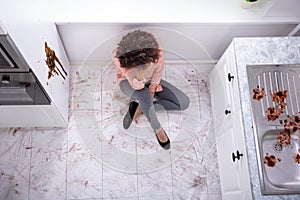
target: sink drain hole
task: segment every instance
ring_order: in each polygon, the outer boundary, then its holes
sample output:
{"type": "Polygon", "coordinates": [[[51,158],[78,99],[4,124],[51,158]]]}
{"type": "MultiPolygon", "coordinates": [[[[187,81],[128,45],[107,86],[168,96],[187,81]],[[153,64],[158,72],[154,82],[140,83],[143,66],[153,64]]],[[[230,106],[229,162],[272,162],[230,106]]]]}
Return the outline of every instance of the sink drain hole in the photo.
{"type": "Polygon", "coordinates": [[[277,152],[281,152],[283,148],[282,149],[282,145],[277,142],[276,141],[273,145],[273,149],[277,152]]]}

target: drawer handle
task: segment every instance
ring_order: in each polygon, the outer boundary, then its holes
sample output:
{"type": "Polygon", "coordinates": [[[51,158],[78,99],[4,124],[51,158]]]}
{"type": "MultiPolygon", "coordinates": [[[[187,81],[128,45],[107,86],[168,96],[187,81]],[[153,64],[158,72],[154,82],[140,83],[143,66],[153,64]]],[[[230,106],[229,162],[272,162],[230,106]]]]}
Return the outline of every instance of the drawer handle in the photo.
{"type": "Polygon", "coordinates": [[[241,160],[239,159],[244,155],[237,150],[236,154],[237,154],[236,156],[233,152],[232,154],[232,158],[233,162],[235,162],[237,158],[237,160],[241,160]]]}
{"type": "Polygon", "coordinates": [[[231,82],[231,80],[235,77],[229,73],[228,74],[228,81],[231,82]]]}
{"type": "Polygon", "coordinates": [[[226,109],[225,111],[225,115],[227,115],[231,113],[231,111],[226,109]]]}

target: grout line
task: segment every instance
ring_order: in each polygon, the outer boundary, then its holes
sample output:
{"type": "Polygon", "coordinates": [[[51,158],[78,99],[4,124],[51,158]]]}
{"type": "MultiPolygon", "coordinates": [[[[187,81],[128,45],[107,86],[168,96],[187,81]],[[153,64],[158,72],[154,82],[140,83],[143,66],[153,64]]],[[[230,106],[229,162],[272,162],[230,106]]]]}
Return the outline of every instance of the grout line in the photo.
{"type": "MultiPolygon", "coordinates": [[[[171,184],[172,186],[171,185],[172,199],[174,200],[174,185],[173,170],[172,155],[172,147],[170,150],[169,156],[170,155],[171,175],[171,184]]],[[[168,81],[168,75],[167,77],[168,70],[167,70],[168,68],[168,64],[166,64],[165,67],[165,80],[168,81]]],[[[169,112],[167,109],[168,128],[169,132],[170,130],[170,119],[169,112]]]]}
{"type": "MultiPolygon", "coordinates": [[[[173,170],[172,155],[172,147],[170,150],[169,156],[170,155],[171,175],[171,185],[172,199],[174,200],[174,181],[173,170]]],[[[167,111],[168,125],[168,129],[170,132],[170,122],[169,111],[167,111]]],[[[168,81],[167,74],[168,73],[167,66],[169,65],[168,63],[165,67],[165,80],[168,81]]]]}
{"type": "MultiPolygon", "coordinates": [[[[204,124],[201,123],[201,99],[200,84],[199,78],[200,78],[202,82],[202,74],[199,74],[202,72],[200,72],[193,66],[194,75],[196,76],[197,89],[197,93],[195,94],[197,94],[198,108],[199,116],[200,120],[198,126],[196,126],[197,130],[195,135],[196,137],[197,142],[198,140],[198,136],[199,132],[197,131],[201,130],[197,128],[200,127],[204,124]]],[[[198,148],[199,147],[195,148],[195,144],[193,144],[193,148],[195,151],[195,155],[197,158],[197,152],[196,152],[198,148]]],[[[191,195],[193,196],[193,195],[195,191],[193,191],[191,195]]],[[[197,174],[199,175],[199,171],[197,174]]],[[[198,163],[199,165],[201,164],[199,163],[198,163]]]]}
{"type": "Polygon", "coordinates": [[[65,195],[65,199],[68,199],[68,158],[69,152],[68,154],[69,144],[69,125],[67,128],[66,146],[66,172],[65,187],[66,192],[65,195]]]}
{"type": "MultiPolygon", "coordinates": [[[[31,147],[30,151],[30,155],[29,170],[29,176],[28,181],[29,179],[28,194],[28,200],[30,200],[30,196],[31,180],[31,169],[32,155],[32,151],[33,151],[31,147]]],[[[31,128],[30,131],[30,143],[32,148],[33,142],[33,132],[32,134],[33,128],[31,128]]]]}
{"type": "MultiPolygon", "coordinates": [[[[65,191],[66,191],[65,195],[65,199],[67,200],[68,198],[68,161],[69,151],[68,153],[69,145],[69,125],[67,125],[67,129],[66,146],[66,170],[65,187],[65,191]]],[[[73,88],[71,81],[71,77],[70,76],[69,83],[69,94],[68,107],[68,112],[72,109],[73,109],[73,100],[72,93],[74,92],[72,88],[73,88]]],[[[76,72],[76,68],[69,68],[69,73],[72,74],[73,74],[74,69],[76,72]]],[[[70,113],[69,113],[68,113],[68,118],[70,117],[70,113]]],[[[73,112],[72,114],[74,114],[73,112]]],[[[68,58],[68,55],[67,56],[68,58]]]]}
{"type": "Polygon", "coordinates": [[[134,130],[135,134],[135,142],[136,158],[136,177],[137,175],[136,179],[136,183],[137,187],[136,185],[137,189],[136,187],[137,191],[137,196],[139,200],[139,188],[138,186],[139,182],[139,178],[138,163],[138,152],[137,148],[138,150],[137,143],[138,142],[137,139],[136,124],[134,124],[135,126],[134,130]]]}
{"type": "Polygon", "coordinates": [[[174,200],[174,180],[173,169],[172,154],[172,148],[170,151],[171,168],[171,178],[172,190],[171,188],[172,194],[172,199],[174,200]]]}
{"type": "Polygon", "coordinates": [[[135,135],[136,135],[135,139],[136,143],[135,141],[136,151],[136,170],[137,174],[136,172],[137,176],[137,192],[138,200],[139,200],[139,186],[138,188],[139,184],[139,177],[138,162],[138,141],[136,129],[135,127],[135,135]]]}
{"type": "Polygon", "coordinates": [[[104,69],[101,73],[100,84],[101,82],[101,87],[100,92],[101,92],[100,96],[101,100],[100,111],[101,112],[100,117],[101,123],[100,127],[101,133],[101,162],[102,160],[101,164],[102,180],[102,199],[104,199],[104,172],[103,167],[104,169],[103,158],[103,138],[104,140],[103,135],[103,83],[102,85],[103,81],[103,76],[102,76],[104,71],[104,69]]]}

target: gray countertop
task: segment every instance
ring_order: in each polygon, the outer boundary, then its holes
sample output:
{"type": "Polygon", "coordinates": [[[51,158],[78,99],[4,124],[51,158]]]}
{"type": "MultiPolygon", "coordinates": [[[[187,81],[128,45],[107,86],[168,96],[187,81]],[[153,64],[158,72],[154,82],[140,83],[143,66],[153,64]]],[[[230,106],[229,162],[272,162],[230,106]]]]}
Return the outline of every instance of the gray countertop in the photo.
{"type": "Polygon", "coordinates": [[[264,196],[261,194],[257,162],[252,161],[257,160],[255,143],[254,138],[254,133],[252,127],[252,120],[250,108],[251,104],[247,77],[246,66],[248,64],[300,64],[300,37],[261,37],[259,38],[236,38],[233,40],[235,51],[237,70],[239,82],[239,88],[241,99],[242,112],[247,152],[252,191],[253,199],[270,199],[274,200],[281,199],[300,199],[300,195],[270,195],[264,196]]]}

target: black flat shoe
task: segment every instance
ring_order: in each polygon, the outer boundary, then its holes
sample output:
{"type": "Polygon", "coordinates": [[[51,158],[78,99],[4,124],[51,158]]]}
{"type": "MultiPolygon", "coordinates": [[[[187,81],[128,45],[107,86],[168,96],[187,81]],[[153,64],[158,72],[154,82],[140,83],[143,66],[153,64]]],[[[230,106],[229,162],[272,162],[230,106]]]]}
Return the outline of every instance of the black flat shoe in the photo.
{"type": "Polygon", "coordinates": [[[133,118],[137,109],[137,108],[139,104],[137,102],[134,101],[130,102],[128,111],[127,112],[125,116],[124,115],[123,124],[124,129],[128,129],[130,126],[133,120],[133,118]]]}
{"type": "Polygon", "coordinates": [[[163,147],[162,148],[166,149],[164,150],[169,150],[170,148],[170,141],[167,135],[164,130],[163,130],[168,140],[165,142],[161,142],[158,137],[156,133],[155,134],[159,144],[163,147]]]}

